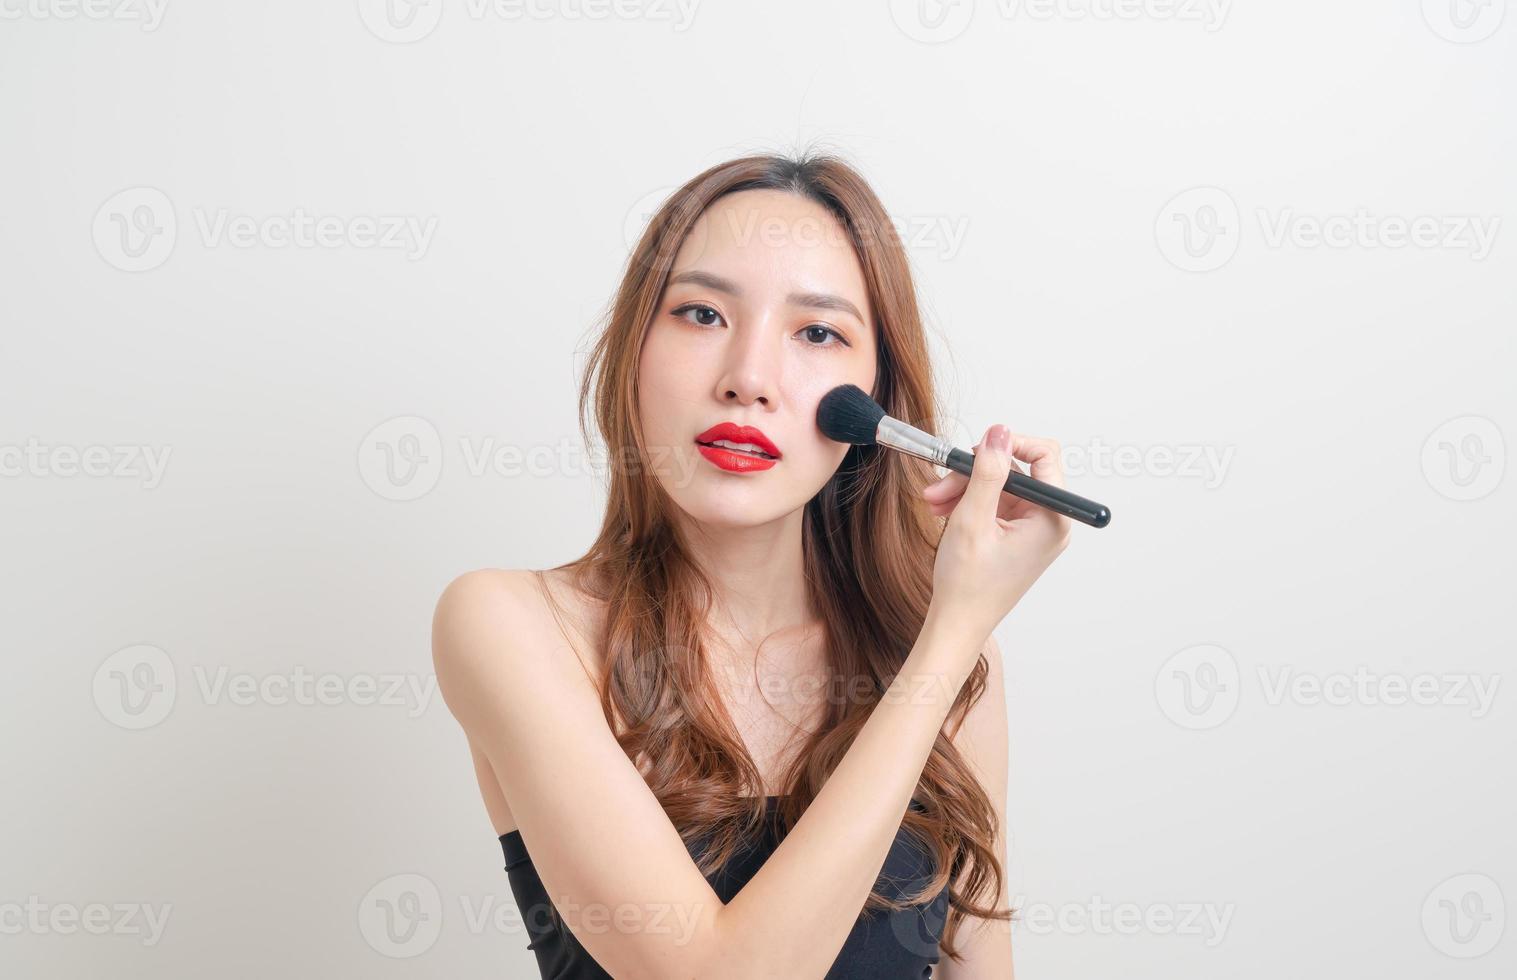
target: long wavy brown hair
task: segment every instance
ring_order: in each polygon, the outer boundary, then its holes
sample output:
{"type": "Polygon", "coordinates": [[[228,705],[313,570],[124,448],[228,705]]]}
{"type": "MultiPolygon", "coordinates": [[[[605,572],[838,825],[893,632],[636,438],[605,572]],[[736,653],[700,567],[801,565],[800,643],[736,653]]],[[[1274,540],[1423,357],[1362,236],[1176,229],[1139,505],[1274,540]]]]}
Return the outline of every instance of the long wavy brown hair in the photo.
{"type": "MultiPolygon", "coordinates": [[[[612,730],[686,841],[702,843],[699,865],[706,875],[725,863],[764,819],[763,779],[726,710],[704,653],[702,630],[712,604],[713,584],[687,551],[641,434],[637,369],[642,341],[663,294],[676,254],[700,214],[721,196],[758,187],[801,194],[826,208],[849,235],[864,273],[876,329],[878,360],[874,397],[890,415],[936,433],[939,416],[925,337],[907,257],[889,215],[858,171],[835,155],[808,153],[796,157],[756,154],[713,166],[674,191],[655,212],[629,258],[618,291],[604,316],[580,384],[580,425],[588,446],[590,409],[610,459],[608,501],[599,535],[582,557],[559,566],[606,611],[600,635],[602,706],[612,730]]],[[[946,519],[931,516],[918,491],[936,477],[927,463],[877,447],[852,446],[835,474],[804,507],[803,546],[808,590],[823,625],[828,678],[843,681],[847,696],[825,698],[822,722],[804,741],[784,774],[777,819],[787,833],[844,755],[915,643],[930,602],[934,556],[946,519]]],[[[935,875],[920,893],[896,902],[874,890],[864,909],[898,909],[930,900],[948,886],[949,908],[940,947],[951,959],[961,959],[953,940],[966,915],[1007,920],[1013,912],[996,908],[1003,872],[995,851],[996,815],[990,800],[949,737],[985,690],[988,666],[983,654],[959,694],[926,763],[904,824],[935,859],[935,875]]],[[[539,572],[544,597],[553,600],[539,572]]]]}

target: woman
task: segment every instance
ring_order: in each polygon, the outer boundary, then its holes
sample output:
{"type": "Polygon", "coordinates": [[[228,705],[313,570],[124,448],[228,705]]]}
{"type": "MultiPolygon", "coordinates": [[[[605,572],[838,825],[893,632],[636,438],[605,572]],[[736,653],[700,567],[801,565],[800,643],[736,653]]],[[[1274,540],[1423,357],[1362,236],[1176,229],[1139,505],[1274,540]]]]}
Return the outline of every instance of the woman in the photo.
{"type": "Polygon", "coordinates": [[[547,571],[473,570],[452,582],[437,603],[433,653],[442,694],[468,736],[480,786],[544,978],[902,978],[936,976],[1001,980],[1012,976],[1005,860],[1006,723],[1000,661],[992,630],[1068,543],[1069,520],[1000,492],[1015,456],[1037,479],[1063,486],[1057,444],[991,427],[977,448],[973,477],[935,478],[928,464],[888,450],[829,442],[814,422],[821,395],[846,382],[870,392],[889,414],[930,430],[937,416],[926,346],[906,256],[885,210],[861,176],[838,158],[750,156],[710,168],[674,193],[654,216],[633,254],[580,388],[581,424],[591,403],[611,459],[608,507],[599,535],[583,558],[547,571]]]}

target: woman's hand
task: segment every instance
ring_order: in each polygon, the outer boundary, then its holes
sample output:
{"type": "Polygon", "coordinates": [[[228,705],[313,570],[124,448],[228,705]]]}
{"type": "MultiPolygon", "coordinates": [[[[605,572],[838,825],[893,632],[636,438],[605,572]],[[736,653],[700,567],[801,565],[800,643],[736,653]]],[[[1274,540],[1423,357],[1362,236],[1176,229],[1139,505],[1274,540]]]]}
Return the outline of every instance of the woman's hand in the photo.
{"type": "Polygon", "coordinates": [[[1030,477],[1058,487],[1065,486],[1057,442],[1011,433],[1003,424],[991,426],[975,449],[973,474],[969,478],[954,471],[922,490],[934,516],[950,516],[936,553],[930,615],[936,615],[956,630],[967,630],[977,644],[988,635],[1069,543],[1071,519],[1002,491],[1003,485],[1016,459],[1030,464],[1030,477]]]}

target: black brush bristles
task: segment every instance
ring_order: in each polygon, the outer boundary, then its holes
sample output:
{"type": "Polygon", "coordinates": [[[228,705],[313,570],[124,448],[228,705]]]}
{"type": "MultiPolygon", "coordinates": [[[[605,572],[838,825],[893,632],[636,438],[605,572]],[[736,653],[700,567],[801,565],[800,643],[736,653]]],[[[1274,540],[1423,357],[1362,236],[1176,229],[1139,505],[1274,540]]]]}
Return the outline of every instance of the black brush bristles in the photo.
{"type": "Polygon", "coordinates": [[[885,414],[885,410],[857,385],[845,384],[833,388],[820,400],[817,412],[817,423],[824,435],[835,441],[857,445],[873,445],[876,441],[876,432],[880,420],[885,414]]]}

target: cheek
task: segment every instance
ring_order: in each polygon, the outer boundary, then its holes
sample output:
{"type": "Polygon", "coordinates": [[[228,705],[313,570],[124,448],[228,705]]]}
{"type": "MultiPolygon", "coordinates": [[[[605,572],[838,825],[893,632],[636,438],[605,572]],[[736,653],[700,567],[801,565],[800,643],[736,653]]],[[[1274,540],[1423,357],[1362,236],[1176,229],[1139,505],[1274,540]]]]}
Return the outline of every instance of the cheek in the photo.
{"type": "Polygon", "coordinates": [[[829,350],[795,350],[787,363],[786,380],[792,397],[809,401],[813,406],[832,388],[845,384],[853,384],[868,392],[872,391],[876,380],[876,356],[872,345],[860,345],[850,348],[836,348],[829,350]]]}
{"type": "Polygon", "coordinates": [[[856,366],[842,367],[833,364],[792,372],[792,379],[787,379],[787,399],[791,405],[797,406],[805,431],[808,480],[819,477],[825,480],[840,466],[850,447],[827,438],[815,423],[817,408],[823,396],[839,385],[854,384],[867,391],[873,388],[873,371],[859,371],[856,366]]]}
{"type": "Polygon", "coordinates": [[[648,429],[658,430],[661,420],[666,419],[670,404],[689,398],[687,392],[692,380],[692,369],[679,345],[668,343],[662,332],[655,329],[647,338],[640,354],[638,367],[639,407],[648,429]]]}
{"type": "Polygon", "coordinates": [[[681,333],[677,326],[656,322],[646,335],[639,357],[639,376],[648,379],[653,387],[672,392],[687,391],[698,388],[705,382],[714,355],[708,344],[700,343],[700,337],[681,333]]]}

